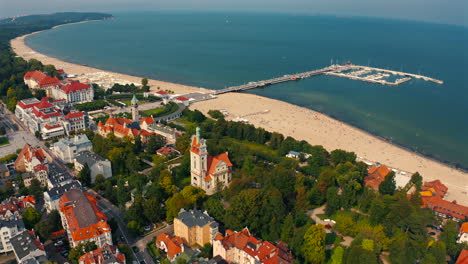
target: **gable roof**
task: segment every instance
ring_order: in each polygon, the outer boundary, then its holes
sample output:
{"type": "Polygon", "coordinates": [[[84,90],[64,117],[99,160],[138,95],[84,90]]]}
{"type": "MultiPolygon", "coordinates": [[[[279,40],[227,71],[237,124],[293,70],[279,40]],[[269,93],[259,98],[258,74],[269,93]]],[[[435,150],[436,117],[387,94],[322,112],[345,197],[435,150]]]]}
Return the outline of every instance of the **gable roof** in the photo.
{"type": "Polygon", "coordinates": [[[24,75],[24,79],[26,80],[30,80],[31,79],[37,82],[40,88],[51,86],[56,86],[60,84],[60,80],[58,78],[47,75],[42,72],[38,71],[30,71],[32,72],[28,72],[24,75]]]}
{"type": "Polygon", "coordinates": [[[372,166],[368,168],[368,175],[364,177],[364,182],[365,186],[368,186],[375,190],[378,190],[379,186],[384,180],[386,177],[391,171],[388,167],[384,165],[379,165],[381,166],[372,166]]]}
{"type": "Polygon", "coordinates": [[[79,258],[79,264],[95,264],[100,263],[98,264],[104,263],[102,264],[109,263],[115,264],[117,263],[122,264],[126,263],[125,255],[119,252],[116,246],[110,245],[106,243],[102,247],[95,250],[87,253],[83,255],[79,258]]]}
{"type": "Polygon", "coordinates": [[[175,256],[183,251],[183,242],[182,238],[181,238],[177,236],[172,237],[170,236],[166,233],[161,233],[163,234],[158,235],[156,241],[156,242],[160,247],[163,242],[167,248],[167,252],[166,253],[170,259],[173,259],[175,256]]]}
{"type": "Polygon", "coordinates": [[[21,260],[22,260],[26,257],[32,252],[38,250],[43,252],[43,256],[47,255],[46,254],[44,248],[44,247],[35,234],[34,231],[24,230],[11,238],[10,241],[14,249],[16,256],[21,260]]]}
{"type": "Polygon", "coordinates": [[[468,264],[468,251],[467,249],[463,249],[459,255],[457,259],[456,264],[468,264]]]}
{"type": "Polygon", "coordinates": [[[459,232],[462,233],[468,233],[468,222],[464,222],[461,226],[459,232]]]}
{"type": "Polygon", "coordinates": [[[230,160],[228,156],[228,152],[213,156],[208,155],[207,163],[208,171],[208,176],[213,175],[216,171],[217,166],[223,163],[223,162],[227,164],[225,165],[228,167],[232,167],[233,165],[230,160]]]}

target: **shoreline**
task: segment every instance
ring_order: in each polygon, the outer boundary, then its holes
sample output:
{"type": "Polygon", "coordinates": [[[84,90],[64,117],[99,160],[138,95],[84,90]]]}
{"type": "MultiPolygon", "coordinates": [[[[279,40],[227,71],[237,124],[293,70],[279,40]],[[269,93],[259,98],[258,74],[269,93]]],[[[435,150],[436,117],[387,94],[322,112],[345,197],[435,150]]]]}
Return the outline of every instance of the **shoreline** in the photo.
{"type": "MultiPolygon", "coordinates": [[[[461,204],[468,205],[468,186],[460,186],[460,183],[467,182],[468,177],[467,173],[455,168],[444,162],[414,151],[405,146],[391,142],[384,138],[319,112],[278,100],[247,93],[229,93],[217,96],[218,98],[193,104],[191,109],[197,109],[206,114],[210,109],[227,110],[230,114],[226,119],[245,116],[252,125],[262,127],[271,132],[279,132],[286,136],[291,136],[299,140],[305,140],[314,145],[321,145],[329,151],[336,149],[342,149],[355,152],[357,156],[372,161],[376,161],[393,168],[413,173],[417,171],[422,175],[425,181],[439,179],[450,188],[446,200],[456,200],[461,204]],[[269,113],[261,113],[268,109],[269,113]]],[[[34,58],[39,60],[45,64],[52,64],[59,68],[63,68],[67,73],[79,75],[96,72],[104,72],[121,79],[139,83],[143,77],[134,76],[121,73],[117,73],[63,61],[35,51],[25,44],[25,37],[42,32],[40,31],[15,38],[9,42],[15,54],[27,60],[34,58]]],[[[207,92],[212,90],[203,88],[149,79],[149,84],[155,92],[158,85],[163,90],[167,89],[172,90],[177,94],[200,91],[207,92]]],[[[71,24],[63,24],[55,27],[65,26],[71,24]]],[[[92,21],[76,22],[83,23],[92,21]]]]}

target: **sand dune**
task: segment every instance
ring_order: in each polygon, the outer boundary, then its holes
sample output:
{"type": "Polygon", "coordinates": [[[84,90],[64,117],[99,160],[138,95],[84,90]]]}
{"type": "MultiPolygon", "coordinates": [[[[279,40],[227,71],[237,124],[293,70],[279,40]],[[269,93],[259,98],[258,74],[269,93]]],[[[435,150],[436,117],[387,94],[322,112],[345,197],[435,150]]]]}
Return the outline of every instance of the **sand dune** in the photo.
{"type": "MultiPolygon", "coordinates": [[[[468,174],[386,142],[363,131],[320,113],[284,102],[255,95],[241,93],[221,94],[217,99],[196,103],[190,107],[205,112],[212,109],[226,109],[229,113],[228,119],[245,116],[251,124],[262,127],[269,131],[275,131],[300,140],[305,140],[313,144],[322,145],[330,151],[337,148],[355,152],[360,157],[373,161],[377,161],[397,169],[410,172],[420,172],[426,180],[440,179],[449,189],[447,200],[456,200],[461,204],[468,205],[468,174]]],[[[17,54],[25,59],[35,58],[46,64],[51,64],[63,69],[68,73],[75,74],[91,73],[103,70],[65,62],[36,52],[24,44],[24,35],[11,41],[12,48],[17,54]]],[[[155,80],[150,80],[149,84],[154,87],[172,90],[176,93],[184,93],[196,91],[209,91],[201,88],[155,80]]],[[[139,83],[142,77],[138,77],[117,73],[107,72],[117,78],[139,83]]]]}

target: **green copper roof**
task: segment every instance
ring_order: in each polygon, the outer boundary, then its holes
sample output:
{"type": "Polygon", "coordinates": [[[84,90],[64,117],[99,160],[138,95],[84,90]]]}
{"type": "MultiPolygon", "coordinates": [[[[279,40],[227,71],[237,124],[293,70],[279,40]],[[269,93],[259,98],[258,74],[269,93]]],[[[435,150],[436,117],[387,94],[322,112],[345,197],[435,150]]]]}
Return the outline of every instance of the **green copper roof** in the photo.
{"type": "Polygon", "coordinates": [[[138,99],[136,97],[134,93],[132,100],[131,101],[132,104],[137,104],[138,103],[138,99]]]}

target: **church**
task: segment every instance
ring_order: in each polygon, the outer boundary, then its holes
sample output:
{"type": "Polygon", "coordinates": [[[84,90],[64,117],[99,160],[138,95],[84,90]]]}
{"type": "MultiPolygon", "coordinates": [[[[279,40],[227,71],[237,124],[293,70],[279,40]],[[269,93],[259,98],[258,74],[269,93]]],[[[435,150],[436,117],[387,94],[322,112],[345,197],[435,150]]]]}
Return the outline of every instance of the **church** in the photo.
{"type": "Polygon", "coordinates": [[[140,119],[138,108],[138,101],[135,95],[134,95],[131,101],[132,120],[125,118],[119,118],[109,117],[106,123],[98,122],[98,132],[101,136],[105,136],[112,133],[118,138],[122,138],[126,136],[133,138],[140,136],[143,143],[147,143],[150,136],[155,134],[149,131],[149,125],[154,124],[155,120],[151,117],[144,117],[140,119]]]}
{"type": "Polygon", "coordinates": [[[206,141],[200,135],[200,128],[196,128],[196,135],[191,136],[191,147],[190,151],[191,165],[191,185],[202,189],[209,195],[213,194],[229,185],[232,178],[232,165],[227,152],[214,156],[209,155],[207,151],[206,141]]]}

